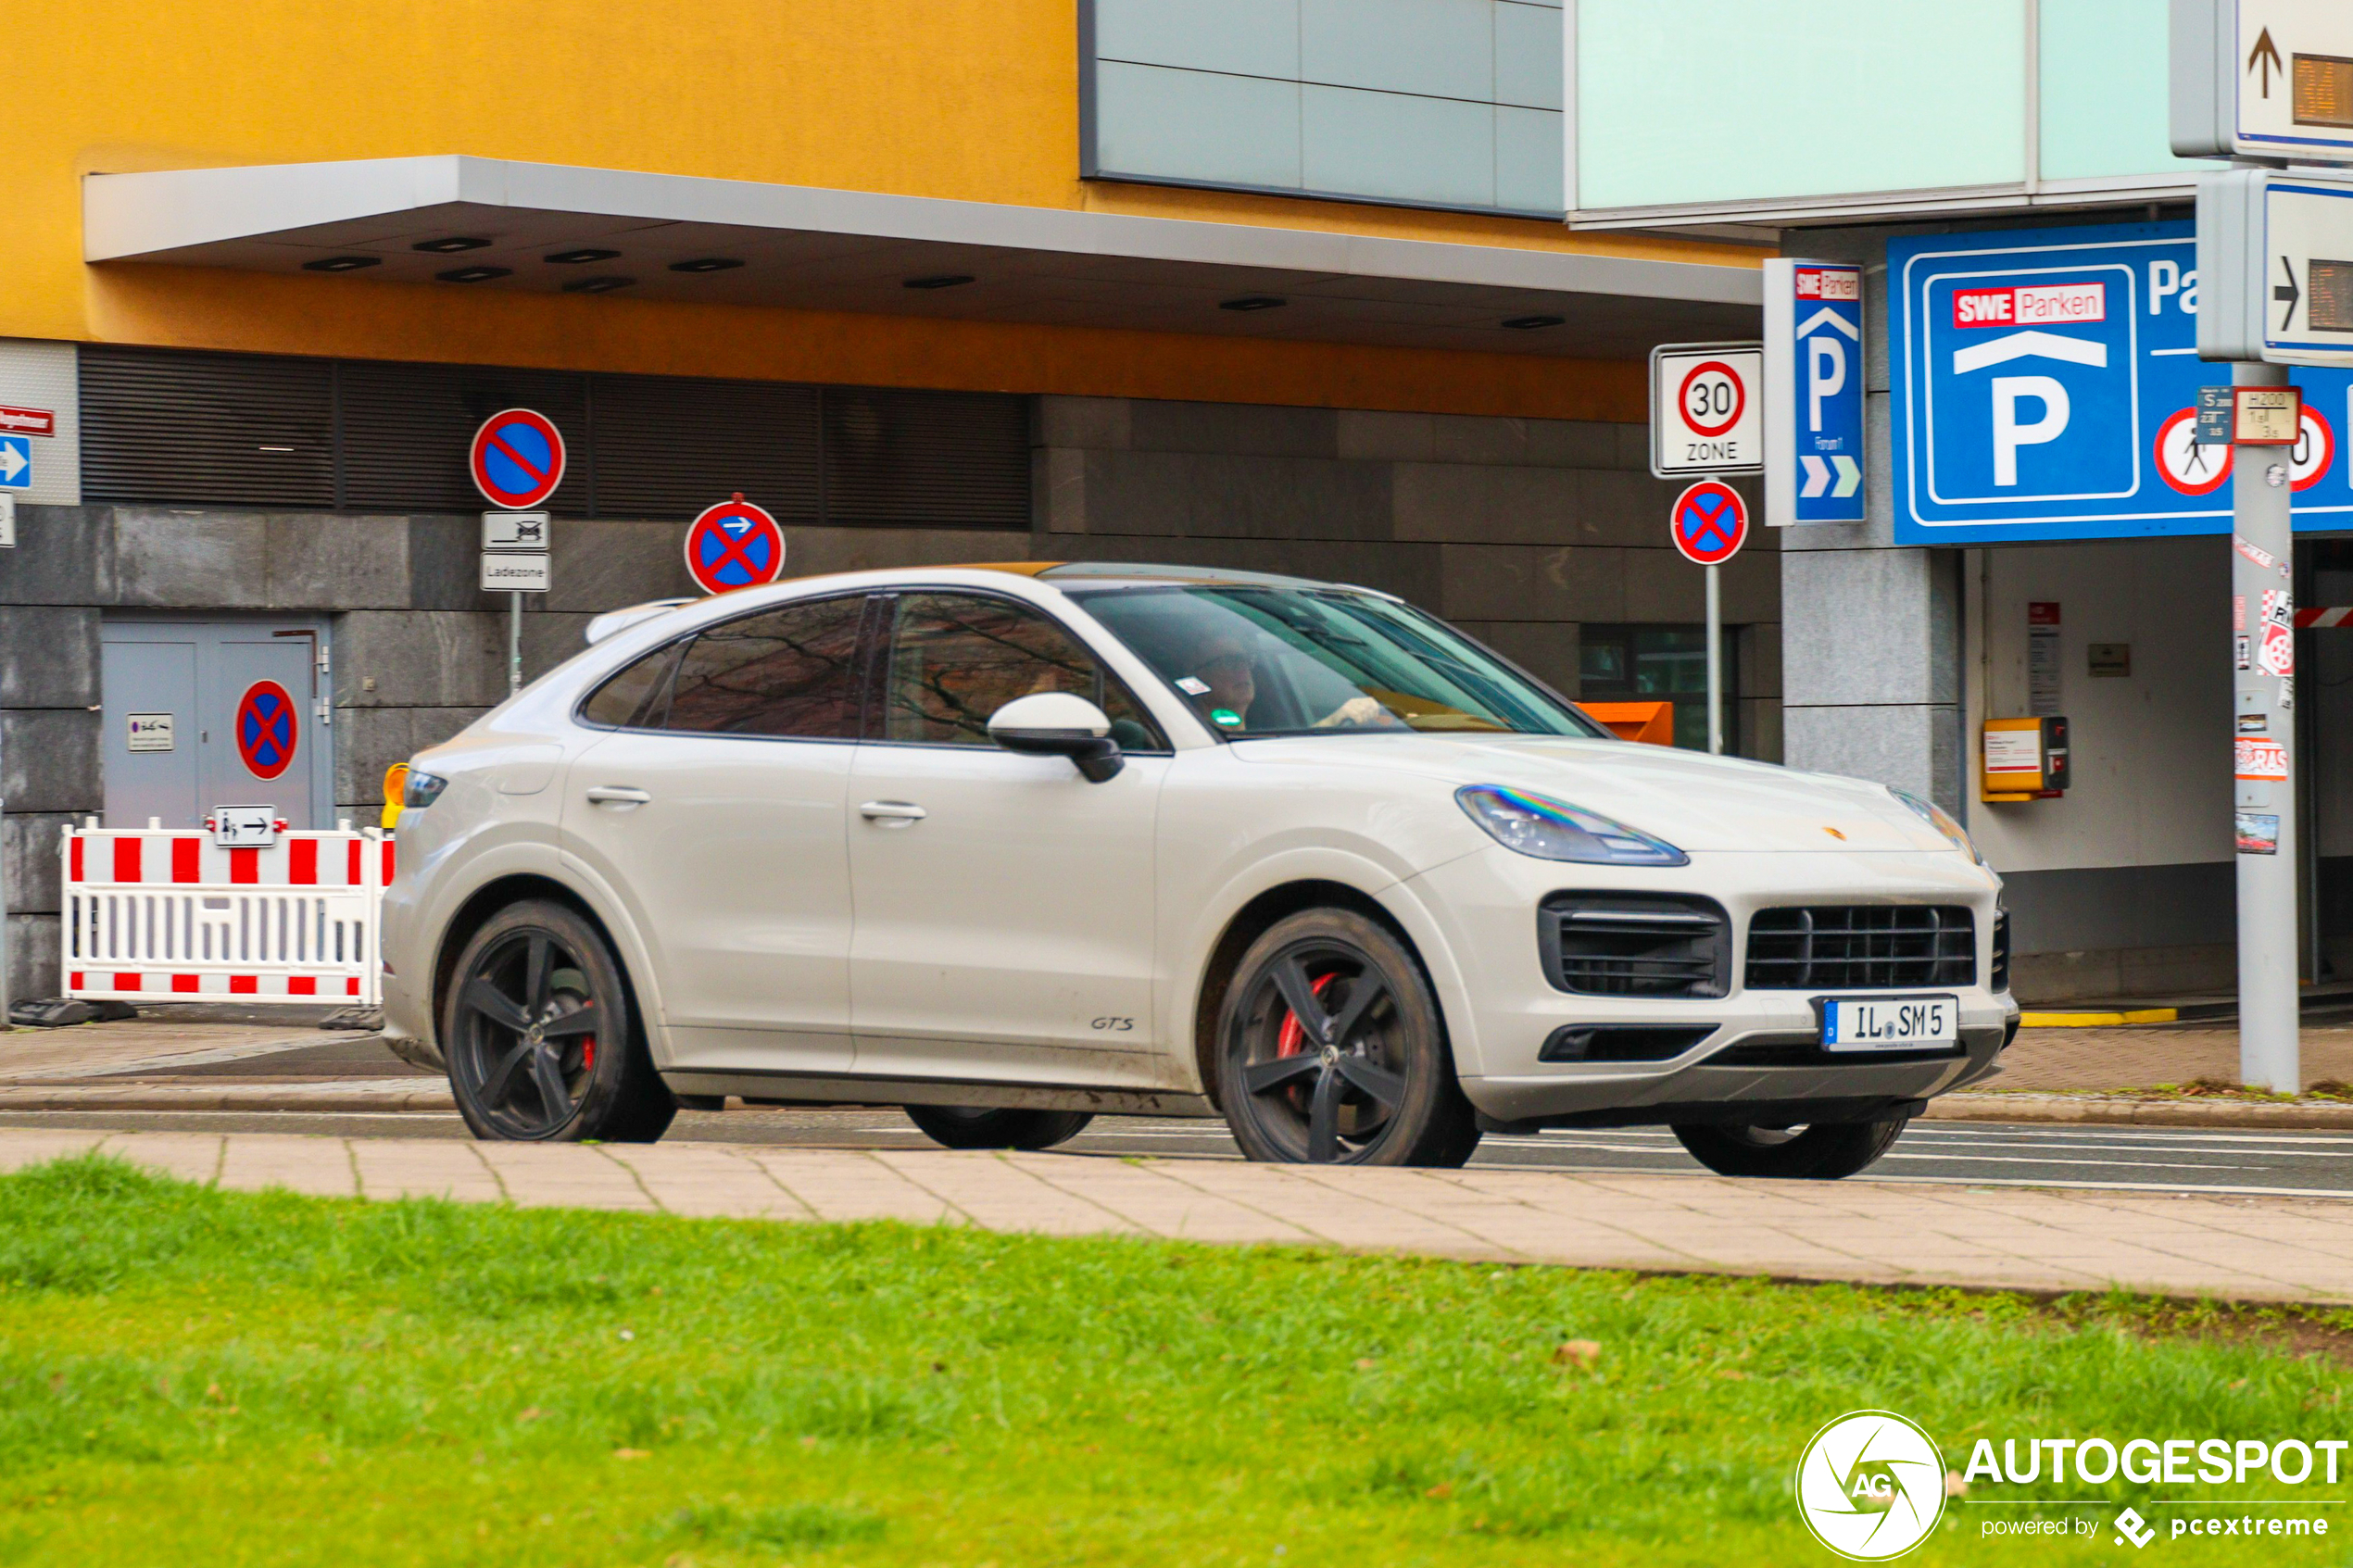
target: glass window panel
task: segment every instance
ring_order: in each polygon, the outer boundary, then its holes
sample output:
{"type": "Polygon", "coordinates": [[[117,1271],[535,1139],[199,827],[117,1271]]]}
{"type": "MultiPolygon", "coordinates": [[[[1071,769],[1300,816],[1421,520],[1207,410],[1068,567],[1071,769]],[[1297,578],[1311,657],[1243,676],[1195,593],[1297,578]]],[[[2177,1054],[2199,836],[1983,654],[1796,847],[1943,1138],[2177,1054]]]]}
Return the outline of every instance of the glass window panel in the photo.
{"type": "Polygon", "coordinates": [[[710,628],[696,637],[682,660],[673,684],[666,727],[672,731],[828,739],[856,739],[861,710],[852,674],[865,598],[853,596],[785,607],[710,628]]]}
{"type": "Polygon", "coordinates": [[[2024,0],[1580,0],[1577,57],[1579,205],[1581,208],[1715,202],[2015,182],[2023,180],[2024,0]]]}
{"type": "Polygon", "coordinates": [[[1072,693],[1096,702],[1112,721],[1112,735],[1126,751],[1166,748],[1142,709],[1120,683],[1105,676],[1094,656],[1061,627],[1034,609],[1002,599],[963,595],[910,595],[900,600],[890,645],[884,739],[901,743],[993,746],[987,721],[999,709],[1021,696],[1051,692],[1072,693]]]}
{"type": "Polygon", "coordinates": [[[2188,172],[2217,166],[2210,161],[2175,158],[2169,147],[2169,0],[2039,0],[2040,176],[2046,181],[2188,172]]]}
{"type": "Polygon", "coordinates": [[[582,708],[581,716],[586,723],[616,727],[660,727],[660,710],[667,697],[668,679],[684,644],[673,643],[640,658],[606,681],[582,708]]]}

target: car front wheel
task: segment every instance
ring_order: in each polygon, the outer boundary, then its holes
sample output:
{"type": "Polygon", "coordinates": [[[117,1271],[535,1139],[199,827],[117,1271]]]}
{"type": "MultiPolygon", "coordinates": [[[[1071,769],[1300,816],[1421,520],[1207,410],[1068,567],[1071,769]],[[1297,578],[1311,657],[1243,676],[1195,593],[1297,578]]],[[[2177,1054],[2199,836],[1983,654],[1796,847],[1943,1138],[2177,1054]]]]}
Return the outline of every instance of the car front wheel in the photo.
{"type": "Polygon", "coordinates": [[[1479,1140],[1474,1111],[1458,1085],[1437,1000],[1415,957],[1390,929],[1353,910],[1318,908],[1290,916],[1269,928],[1245,951],[1220,1009],[1218,1096],[1234,1137],[1247,1158],[1259,1161],[1452,1167],[1465,1163],[1479,1140]]]}
{"type": "Polygon", "coordinates": [[[1782,1129],[1727,1124],[1676,1124],[1670,1129],[1694,1159],[1720,1175],[1806,1179],[1840,1179],[1861,1172],[1887,1153],[1907,1124],[1908,1117],[1897,1116],[1876,1121],[1782,1129]]]}
{"type": "Polygon", "coordinates": [[[514,1141],[653,1142],[667,1129],[678,1107],[635,1035],[619,964],[600,933],[575,909],[553,901],[533,900],[510,906],[495,914],[468,942],[457,963],[444,1006],[442,1038],[454,1098],[462,1117],[478,1138],[514,1141]]]}

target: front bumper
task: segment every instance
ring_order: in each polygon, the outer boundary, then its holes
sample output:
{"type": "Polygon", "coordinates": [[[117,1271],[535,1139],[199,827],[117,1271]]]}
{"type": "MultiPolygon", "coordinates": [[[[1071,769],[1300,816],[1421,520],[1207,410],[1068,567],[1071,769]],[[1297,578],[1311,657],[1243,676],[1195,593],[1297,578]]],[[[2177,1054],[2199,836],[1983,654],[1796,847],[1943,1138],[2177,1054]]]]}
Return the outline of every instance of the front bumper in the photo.
{"type": "Polygon", "coordinates": [[[1690,866],[1674,870],[1567,865],[1536,860],[1498,847],[1426,872],[1410,885],[1444,931],[1461,978],[1461,994],[1448,998],[1450,1014],[1466,1013],[1470,1027],[1454,1031],[1463,1091],[1491,1125],[1593,1125],[1725,1121],[1767,1124],[1869,1119],[1994,1076],[2019,1017],[2014,1000],[1987,987],[1999,880],[1960,853],[1695,854],[1690,866]],[[1750,989],[1743,982],[1751,915],[1776,906],[1887,903],[1965,905],[1975,916],[1977,962],[1972,985],[1910,985],[1885,990],[1750,989]],[[1567,993],[1548,979],[1538,935],[1538,907],[1554,892],[1685,894],[1715,900],[1731,919],[1728,995],[1718,997],[1652,997],[1567,993]],[[1954,995],[1959,1011],[1959,1048],[1931,1052],[1830,1053],[1819,1048],[1815,997],[1924,993],[1954,995]],[[1632,1024],[1705,1029],[1675,1055],[1657,1060],[1540,1060],[1546,1041],[1564,1027],[1632,1024]]]}

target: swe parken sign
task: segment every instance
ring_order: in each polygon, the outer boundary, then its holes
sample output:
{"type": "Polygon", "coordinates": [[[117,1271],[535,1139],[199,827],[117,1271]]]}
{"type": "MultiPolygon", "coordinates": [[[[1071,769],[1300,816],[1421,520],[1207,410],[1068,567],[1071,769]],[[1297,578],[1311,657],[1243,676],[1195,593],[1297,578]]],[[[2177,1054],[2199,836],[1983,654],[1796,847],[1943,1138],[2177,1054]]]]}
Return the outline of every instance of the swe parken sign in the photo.
{"type": "MultiPolygon", "coordinates": [[[[2196,390],[2221,374],[2197,358],[2198,274],[2194,226],[2178,222],[1940,236],[1888,243],[1893,482],[1897,544],[1944,545],[2227,532],[2230,524],[2229,449],[2195,444],[2196,390]]],[[[2353,377],[2340,370],[2298,371],[2307,412],[2300,441],[2291,451],[2296,526],[2324,530],[2353,527],[2353,464],[2337,449],[2353,417],[2353,377]]]]}
{"type": "Polygon", "coordinates": [[[1861,267],[1847,264],[1778,257],[1765,262],[1766,507],[1770,526],[1864,521],[1864,338],[1861,267]]]}

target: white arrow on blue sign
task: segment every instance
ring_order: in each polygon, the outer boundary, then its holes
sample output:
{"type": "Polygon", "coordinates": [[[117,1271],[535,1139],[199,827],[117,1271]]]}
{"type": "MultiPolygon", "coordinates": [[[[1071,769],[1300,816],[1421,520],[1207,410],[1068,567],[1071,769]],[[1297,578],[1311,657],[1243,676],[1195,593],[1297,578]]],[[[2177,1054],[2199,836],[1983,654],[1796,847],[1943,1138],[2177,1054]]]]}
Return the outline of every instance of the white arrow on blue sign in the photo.
{"type": "Polygon", "coordinates": [[[32,482],[32,464],[30,438],[22,436],[0,436],[0,486],[18,489],[29,488],[32,482]]]}
{"type": "Polygon", "coordinates": [[[1781,258],[1765,265],[1766,510],[1770,526],[1861,522],[1864,519],[1864,370],[1862,270],[1855,265],[1781,258]]]}

